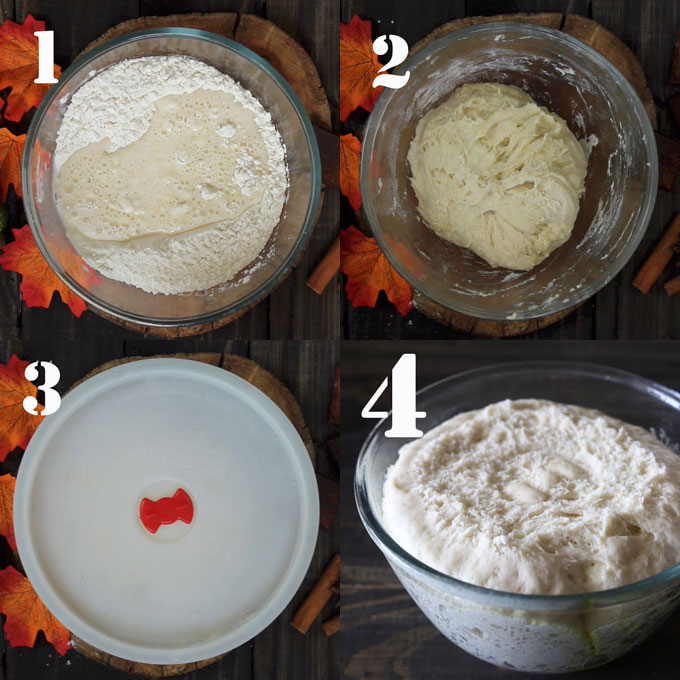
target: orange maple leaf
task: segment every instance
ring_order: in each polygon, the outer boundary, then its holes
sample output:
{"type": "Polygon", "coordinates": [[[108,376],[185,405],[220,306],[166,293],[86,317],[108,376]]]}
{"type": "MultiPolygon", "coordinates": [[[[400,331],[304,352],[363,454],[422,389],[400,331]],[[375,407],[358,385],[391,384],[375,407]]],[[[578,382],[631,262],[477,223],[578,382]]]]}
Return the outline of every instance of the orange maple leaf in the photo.
{"type": "MultiPolygon", "coordinates": [[[[45,22],[37,21],[29,14],[22,25],[7,19],[0,27],[0,89],[11,88],[4,116],[7,120],[17,122],[30,109],[38,105],[49,88],[50,84],[38,84],[34,82],[38,75],[38,38],[32,33],[45,30],[45,22]]],[[[62,70],[55,64],[54,77],[58,79],[62,70]]]]}
{"type": "Polygon", "coordinates": [[[10,474],[0,476],[0,532],[6,539],[12,550],[16,552],[17,548],[14,530],[13,519],[13,503],[16,480],[14,476],[10,474]]]}
{"type": "Polygon", "coordinates": [[[30,414],[23,409],[23,399],[28,396],[37,396],[37,388],[25,378],[24,372],[29,363],[21,360],[14,354],[8,364],[0,364],[0,461],[4,460],[9,453],[18,447],[25,449],[31,437],[40,423],[40,418],[30,414]]]}
{"type": "Polygon", "coordinates": [[[348,276],[346,288],[347,296],[354,307],[364,306],[375,307],[380,290],[384,290],[388,298],[402,315],[406,315],[412,306],[412,289],[409,283],[395,271],[381,250],[374,238],[368,237],[351,225],[350,227],[341,231],[341,271],[348,276]]]}
{"type": "Polygon", "coordinates": [[[354,210],[359,210],[362,204],[359,179],[360,167],[361,141],[352,134],[347,134],[340,137],[340,186],[342,194],[347,197],[354,210]]]}
{"type": "Polygon", "coordinates": [[[0,202],[4,203],[7,197],[9,185],[13,183],[15,191],[18,196],[22,196],[21,179],[21,166],[22,156],[26,138],[26,134],[15,136],[5,127],[0,130],[0,202]]]}
{"type": "MultiPolygon", "coordinates": [[[[76,317],[80,317],[87,307],[85,302],[68,288],[57,276],[48,265],[38,248],[28,226],[26,225],[20,229],[12,229],[15,240],[5,245],[0,254],[0,265],[3,269],[20,273],[22,277],[20,289],[24,301],[28,307],[49,307],[54,292],[58,292],[62,300],[76,317]]],[[[86,265],[78,258],[77,265],[83,269],[85,278],[89,285],[95,285],[101,279],[97,273],[86,265]]],[[[71,258],[75,260],[76,256],[69,254],[65,254],[65,259],[71,258]]]]}
{"type": "Polygon", "coordinates": [[[355,13],[349,25],[340,23],[340,120],[345,121],[348,115],[360,106],[370,113],[383,87],[372,88],[373,81],[382,66],[372,48],[371,27],[370,21],[363,21],[355,13]]]}
{"type": "Polygon", "coordinates": [[[43,631],[47,640],[51,643],[60,655],[64,655],[71,647],[69,631],[52,615],[39,598],[28,579],[15,569],[10,566],[0,571],[0,610],[6,617],[4,629],[5,635],[12,647],[24,646],[33,648],[39,630],[43,631]]]}

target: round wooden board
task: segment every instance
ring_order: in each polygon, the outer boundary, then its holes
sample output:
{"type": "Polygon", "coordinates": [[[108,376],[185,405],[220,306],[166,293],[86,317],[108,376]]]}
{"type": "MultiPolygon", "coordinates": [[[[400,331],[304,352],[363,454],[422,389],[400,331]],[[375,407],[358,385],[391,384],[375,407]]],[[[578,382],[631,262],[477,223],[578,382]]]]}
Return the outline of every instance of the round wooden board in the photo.
{"type": "MultiPolygon", "coordinates": [[[[650,119],[653,128],[657,130],[657,111],[641,65],[631,50],[617,37],[598,23],[588,18],[577,15],[567,15],[560,13],[523,13],[483,17],[469,17],[452,21],[437,28],[411,48],[411,55],[437,39],[457,30],[478,24],[500,21],[528,22],[560,30],[584,42],[603,55],[628,79],[641,99],[650,119]]],[[[547,327],[568,316],[579,305],[553,315],[527,321],[494,321],[475,318],[451,310],[414,291],[413,304],[420,311],[432,319],[457,330],[490,337],[508,337],[526,334],[547,327]]]]}
{"type": "MultiPolygon", "coordinates": [[[[218,353],[179,353],[177,354],[155,355],[151,357],[136,356],[113,360],[97,367],[72,386],[69,391],[89,378],[110,368],[126,363],[151,358],[179,358],[199,361],[221,367],[254,385],[272,400],[288,417],[298,432],[316,468],[316,464],[314,447],[311,435],[306,425],[301,409],[294,396],[282,382],[253,360],[236,355],[222,355],[218,353]]],[[[167,677],[191,672],[209,665],[218,660],[221,656],[186,664],[168,665],[144,664],[130,661],[105,653],[72,634],[73,648],[88,658],[120,671],[155,678],[167,677]]]]}
{"type": "MultiPolygon", "coordinates": [[[[287,81],[300,99],[312,122],[323,129],[331,130],[331,115],[330,106],[318,72],[311,58],[300,44],[271,22],[255,15],[217,12],[143,17],[125,21],[111,28],[85,48],[79,56],[107,41],[133,32],[156,28],[182,27],[212,32],[240,43],[268,61],[287,81]]],[[[133,331],[167,339],[192,336],[214,330],[234,321],[245,314],[262,300],[264,296],[253,304],[235,313],[212,322],[176,328],[149,326],[119,319],[94,308],[88,308],[106,319],[133,331]]],[[[318,220],[323,202],[323,191],[316,219],[318,220]]]]}
{"type": "Polygon", "coordinates": [[[459,313],[442,306],[414,290],[412,302],[415,308],[430,318],[452,328],[472,334],[498,338],[503,337],[511,337],[530,333],[544,328],[555,323],[568,315],[579,306],[573,307],[556,314],[525,321],[517,321],[501,322],[481,319],[459,313]]]}

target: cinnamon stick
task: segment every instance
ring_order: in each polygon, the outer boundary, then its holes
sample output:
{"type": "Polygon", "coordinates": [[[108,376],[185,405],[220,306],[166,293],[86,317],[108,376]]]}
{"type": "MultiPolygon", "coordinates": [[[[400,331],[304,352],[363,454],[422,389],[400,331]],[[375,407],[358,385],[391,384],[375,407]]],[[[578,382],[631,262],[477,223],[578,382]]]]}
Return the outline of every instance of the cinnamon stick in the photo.
{"type": "Polygon", "coordinates": [[[330,281],[334,278],[340,267],[340,241],[339,235],[312,273],[307,282],[306,285],[319,295],[321,295],[330,281]]]}
{"type": "Polygon", "coordinates": [[[296,613],[291,621],[291,625],[302,634],[305,634],[333,594],[333,586],[339,580],[340,568],[340,555],[336,554],[332,558],[321,576],[296,613]]]}
{"type": "Polygon", "coordinates": [[[668,295],[671,296],[677,294],[680,290],[680,275],[678,275],[666,282],[663,287],[668,295]]]}
{"type": "Polygon", "coordinates": [[[680,84],[680,29],[678,29],[674,51],[672,65],[671,69],[670,82],[672,84],[680,84]]]}
{"type": "Polygon", "coordinates": [[[322,628],[325,633],[329,637],[339,632],[340,628],[340,614],[334,616],[323,623],[322,628]]]}
{"type": "Polygon", "coordinates": [[[340,369],[338,365],[335,373],[334,384],[329,411],[329,423],[333,425],[340,425],[340,369]]]}
{"type": "Polygon", "coordinates": [[[652,286],[659,277],[666,266],[673,256],[680,240],[680,215],[678,215],[666,230],[655,248],[638,273],[633,282],[633,286],[645,294],[648,293],[652,286]]]}

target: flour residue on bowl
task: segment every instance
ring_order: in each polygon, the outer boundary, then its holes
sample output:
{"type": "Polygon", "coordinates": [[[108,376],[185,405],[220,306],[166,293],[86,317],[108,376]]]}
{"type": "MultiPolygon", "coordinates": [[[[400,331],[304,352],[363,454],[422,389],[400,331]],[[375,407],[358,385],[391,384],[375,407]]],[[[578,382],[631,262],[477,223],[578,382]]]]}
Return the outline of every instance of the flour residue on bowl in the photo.
{"type": "Polygon", "coordinates": [[[92,77],[72,96],[59,131],[55,155],[55,190],[57,206],[72,242],[87,263],[104,275],[154,293],[174,294],[207,289],[227,283],[261,254],[281,217],[289,181],[283,143],[270,115],[250,92],[226,75],[198,60],[182,56],[132,58],[118,63],[92,77]]]}

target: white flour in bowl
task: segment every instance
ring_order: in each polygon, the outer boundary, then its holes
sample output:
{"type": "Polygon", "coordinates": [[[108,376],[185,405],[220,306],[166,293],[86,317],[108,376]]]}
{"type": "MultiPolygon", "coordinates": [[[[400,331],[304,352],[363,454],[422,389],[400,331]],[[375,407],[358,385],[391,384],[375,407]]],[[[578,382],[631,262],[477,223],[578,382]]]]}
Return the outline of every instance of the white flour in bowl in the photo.
{"type": "Polygon", "coordinates": [[[592,592],[629,584],[662,571],[680,561],[680,458],[647,431],[592,410],[541,400],[506,400],[478,410],[461,413],[401,448],[397,462],[388,470],[383,494],[383,521],[390,535],[407,551],[426,564],[460,580],[501,591],[547,595],[592,592]]]}
{"type": "Polygon", "coordinates": [[[288,185],[284,146],[268,112],[252,94],[228,76],[200,61],[182,55],[125,59],[96,75],[73,94],[58,134],[55,155],[55,188],[57,205],[70,239],[88,264],[110,278],[123,281],[153,293],[173,294],[204,289],[227,282],[260,254],[280,218],[288,185]]]}

